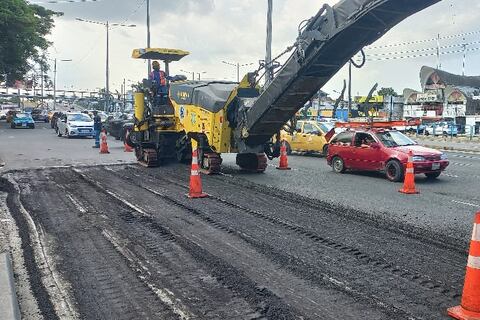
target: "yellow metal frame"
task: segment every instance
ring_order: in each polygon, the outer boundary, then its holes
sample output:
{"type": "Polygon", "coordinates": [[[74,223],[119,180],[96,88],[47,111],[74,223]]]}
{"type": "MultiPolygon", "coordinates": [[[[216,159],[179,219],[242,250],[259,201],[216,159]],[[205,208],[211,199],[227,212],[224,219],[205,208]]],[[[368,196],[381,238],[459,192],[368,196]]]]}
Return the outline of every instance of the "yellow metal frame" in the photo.
{"type": "Polygon", "coordinates": [[[177,49],[159,48],[144,48],[142,49],[134,49],[132,53],[132,58],[137,59],[143,59],[160,60],[169,62],[178,61],[191,53],[190,52],[177,49]]]}

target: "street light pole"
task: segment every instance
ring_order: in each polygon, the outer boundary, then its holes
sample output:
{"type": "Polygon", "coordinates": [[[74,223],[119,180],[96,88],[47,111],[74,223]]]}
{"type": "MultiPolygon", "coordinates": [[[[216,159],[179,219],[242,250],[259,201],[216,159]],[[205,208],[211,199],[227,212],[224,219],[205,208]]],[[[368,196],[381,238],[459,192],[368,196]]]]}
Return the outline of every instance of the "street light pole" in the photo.
{"type": "Polygon", "coordinates": [[[272,59],[271,55],[272,39],[272,18],[273,4],[273,0],[268,0],[267,23],[267,30],[266,53],[265,64],[266,72],[265,85],[267,85],[272,81],[274,76],[273,71],[272,59]]]}
{"type": "Polygon", "coordinates": [[[109,101],[110,96],[109,83],[109,23],[107,20],[106,25],[106,89],[105,104],[104,111],[107,112],[109,111],[109,101]]]}
{"type": "MultiPolygon", "coordinates": [[[[150,25],[150,0],[147,0],[147,48],[150,48],[151,44],[150,25]]],[[[151,71],[151,61],[149,58],[148,63],[148,76],[150,75],[151,71]]]]}
{"type": "Polygon", "coordinates": [[[109,31],[111,26],[120,27],[136,27],[136,25],[135,24],[127,25],[123,24],[115,23],[110,24],[109,21],[103,22],[94,21],[77,18],[75,19],[82,22],[83,22],[95,24],[100,25],[102,25],[106,27],[106,72],[105,105],[105,111],[108,111],[109,106],[110,102],[109,76],[109,31]]]}
{"type": "Polygon", "coordinates": [[[347,116],[347,120],[349,120],[351,110],[352,102],[352,96],[351,92],[352,82],[352,63],[350,59],[349,64],[349,76],[348,95],[348,105],[347,116]]]}
{"type": "Polygon", "coordinates": [[[56,82],[57,66],[57,58],[55,58],[54,61],[54,95],[53,110],[56,110],[56,82]]]}

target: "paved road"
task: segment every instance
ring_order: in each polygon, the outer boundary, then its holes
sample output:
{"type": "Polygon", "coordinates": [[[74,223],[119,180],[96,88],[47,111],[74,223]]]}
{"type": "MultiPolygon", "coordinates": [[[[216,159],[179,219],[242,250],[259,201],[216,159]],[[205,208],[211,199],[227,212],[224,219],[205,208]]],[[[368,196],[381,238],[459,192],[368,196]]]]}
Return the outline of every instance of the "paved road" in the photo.
{"type": "Polygon", "coordinates": [[[91,147],[94,143],[92,139],[88,138],[76,138],[70,139],[57,137],[53,129],[51,129],[49,124],[41,123],[37,123],[35,129],[11,129],[5,121],[0,121],[0,159],[5,162],[4,170],[12,169],[33,168],[48,166],[57,166],[87,164],[120,163],[133,161],[134,157],[132,153],[123,153],[123,144],[109,136],[108,142],[111,153],[100,155],[97,150],[91,147]]]}
{"type": "Polygon", "coordinates": [[[235,165],[235,157],[231,155],[223,155],[225,165],[230,168],[226,173],[257,183],[296,193],[307,197],[349,206],[389,220],[398,221],[417,227],[444,234],[468,243],[471,233],[474,213],[480,209],[480,194],[478,190],[480,183],[480,155],[474,155],[451,152],[447,152],[451,163],[446,172],[437,181],[429,181],[422,175],[416,175],[416,184],[421,193],[417,195],[405,195],[398,192],[403,184],[388,182],[382,174],[377,173],[351,172],[343,174],[335,174],[327,164],[324,158],[313,156],[303,156],[293,155],[289,157],[289,163],[293,170],[289,171],[279,171],[274,169],[279,161],[271,161],[265,174],[257,175],[247,174],[239,172],[235,165]]]}
{"type": "Polygon", "coordinates": [[[20,171],[8,174],[9,182],[0,179],[0,189],[9,192],[8,208],[19,227],[23,243],[35,254],[25,254],[26,266],[33,278],[33,292],[38,299],[41,312],[49,319],[62,318],[70,319],[74,313],[82,319],[328,319],[447,319],[445,309],[458,303],[464,276],[466,252],[432,233],[398,232],[396,223],[377,223],[364,214],[342,206],[308,202],[294,194],[279,193],[274,189],[226,176],[205,176],[205,187],[209,189],[210,197],[202,199],[187,198],[189,167],[171,164],[160,168],[146,168],[136,165],[121,165],[20,171]],[[44,255],[49,267],[47,271],[33,255],[44,255]],[[52,278],[57,280],[50,286],[43,286],[52,278]],[[33,221],[37,229],[30,228],[28,221],[33,221]],[[61,310],[62,305],[72,306],[70,310],[61,310]],[[60,317],[58,309],[68,316],[60,317]],[[37,232],[40,246],[35,240],[37,232]]]}
{"type": "MultiPolygon", "coordinates": [[[[276,161],[272,161],[265,174],[245,174],[234,165],[234,155],[224,155],[224,176],[203,176],[205,191],[212,193],[210,199],[190,200],[185,197],[188,186],[189,166],[170,164],[162,168],[148,169],[135,165],[65,168],[13,172],[6,175],[12,183],[1,179],[0,190],[10,196],[0,204],[14,218],[25,248],[23,256],[40,314],[72,318],[76,314],[85,318],[109,319],[161,317],[167,319],[185,318],[226,319],[290,318],[395,319],[415,318],[436,319],[444,317],[446,307],[458,303],[464,274],[467,244],[471,231],[473,213],[480,208],[478,191],[480,155],[449,153],[451,168],[437,181],[427,181],[422,175],[416,179],[421,195],[408,196],[398,193],[401,184],[388,182],[381,174],[367,173],[334,174],[323,158],[310,156],[290,156],[289,161],[293,171],[275,171],[276,161]]],[[[45,124],[34,130],[11,130],[1,123],[2,153],[9,169],[82,164],[117,163],[131,160],[134,155],[124,153],[119,143],[110,139],[111,155],[100,155],[91,146],[92,140],[58,138],[45,124]]],[[[23,317],[28,308],[21,304],[23,317]]]]}

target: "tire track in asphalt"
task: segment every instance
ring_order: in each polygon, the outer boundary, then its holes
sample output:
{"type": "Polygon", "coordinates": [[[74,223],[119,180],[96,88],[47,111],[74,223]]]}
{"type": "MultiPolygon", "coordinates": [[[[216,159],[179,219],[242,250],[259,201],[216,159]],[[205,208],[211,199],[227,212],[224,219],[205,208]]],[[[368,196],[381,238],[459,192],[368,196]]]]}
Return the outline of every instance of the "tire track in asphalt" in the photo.
{"type": "MultiPolygon", "coordinates": [[[[286,319],[297,319],[305,316],[295,308],[291,304],[308,304],[309,296],[312,292],[311,288],[302,280],[294,278],[267,261],[256,253],[250,250],[245,251],[244,245],[238,243],[234,245],[237,241],[229,236],[216,233],[212,234],[208,226],[197,222],[188,214],[184,217],[190,221],[186,224],[182,221],[180,225],[172,225],[174,221],[157,215],[153,218],[144,216],[143,212],[151,216],[155,209],[146,210],[144,206],[134,205],[141,210],[136,213],[145,217],[141,222],[160,232],[169,235],[174,238],[177,243],[200,263],[204,264],[218,281],[238,294],[261,310],[263,315],[270,319],[277,319],[282,317],[286,319]],[[284,302],[278,296],[268,289],[266,279],[282,288],[276,292],[282,292],[282,296],[291,296],[295,299],[290,301],[289,305],[284,302]],[[248,265],[270,265],[264,272],[254,272],[250,269],[247,277],[244,268],[248,265]],[[293,296],[289,289],[283,287],[284,282],[296,283],[295,287],[302,288],[301,292],[296,290],[293,296]]],[[[97,181],[98,176],[94,178],[84,171],[75,170],[80,177],[97,188],[97,190],[109,195],[118,202],[131,209],[131,200],[127,198],[131,195],[119,194],[119,190],[113,191],[97,181]]],[[[161,205],[163,213],[181,214],[171,204],[165,203],[161,205]]],[[[312,306],[311,310],[318,310],[318,305],[312,306]]],[[[329,318],[327,313],[325,319],[334,319],[333,314],[329,318]]],[[[328,299],[329,295],[323,294],[322,296],[328,299]]],[[[130,187],[129,192],[133,191],[130,187]]]]}
{"type": "MultiPolygon", "coordinates": [[[[20,173],[16,177],[22,185],[22,199],[35,222],[49,234],[51,245],[56,255],[50,257],[57,261],[59,269],[71,287],[81,316],[88,319],[132,319],[144,314],[143,318],[152,318],[152,314],[167,319],[176,318],[158,299],[154,298],[152,293],[126,272],[127,268],[121,256],[117,254],[113,247],[104,239],[99,230],[84,223],[81,218],[84,214],[64,193],[60,192],[58,186],[44,176],[48,172],[32,171],[20,173]],[[151,305],[145,305],[148,300],[151,305]]],[[[50,301],[56,305],[60,302],[52,296],[50,301]]]]}
{"type": "Polygon", "coordinates": [[[93,198],[85,187],[76,183],[74,189],[80,194],[73,201],[88,209],[92,216],[100,215],[91,204],[96,199],[95,206],[102,207],[110,206],[109,210],[102,213],[109,216],[108,222],[92,221],[92,223],[103,229],[102,233],[129,262],[146,284],[166,303],[176,310],[182,319],[262,319],[261,314],[252,309],[244,300],[232,294],[228,288],[222,286],[198,264],[194,262],[192,257],[184,252],[176,242],[175,237],[156,228],[149,231],[143,226],[151,220],[152,216],[137,206],[133,206],[130,202],[124,201],[116,194],[112,192],[106,192],[107,200],[99,193],[93,198]],[[114,198],[130,210],[120,207],[116,208],[110,197],[114,198]],[[123,225],[118,221],[124,221],[123,225]]]}
{"type": "MultiPolygon", "coordinates": [[[[369,266],[382,272],[390,271],[391,275],[396,277],[400,276],[409,281],[412,281],[428,290],[433,290],[439,294],[438,298],[440,302],[444,301],[446,297],[450,295],[450,300],[454,300],[458,298],[458,287],[452,288],[445,287],[443,283],[429,279],[423,275],[399,268],[387,262],[364,253],[355,248],[352,248],[331,240],[332,239],[326,239],[300,227],[263,213],[245,208],[212,195],[211,197],[228,206],[240,210],[269,222],[279,225],[287,229],[295,231],[300,236],[305,236],[321,243],[329,247],[340,251],[352,253],[359,260],[365,260],[369,266]]],[[[200,212],[196,209],[188,208],[191,210],[195,210],[194,214],[201,216],[209,223],[222,230],[236,233],[241,236],[245,231],[239,232],[235,230],[235,226],[227,226],[217,221],[219,219],[212,219],[212,216],[204,212],[200,212]]],[[[182,189],[173,193],[178,194],[183,194],[189,188],[177,182],[163,177],[158,177],[167,184],[180,186],[182,189]]],[[[137,185],[158,196],[165,198],[166,194],[153,189],[144,185],[146,181],[151,182],[143,176],[142,183],[137,185]]],[[[125,179],[129,177],[124,172],[117,173],[119,177],[125,179]]],[[[236,216],[234,213],[223,210],[223,212],[236,216]]],[[[243,240],[249,241],[248,237],[243,240]]],[[[112,168],[108,170],[115,172],[112,168]]],[[[341,282],[337,280],[333,279],[333,281],[341,282]]],[[[433,297],[428,297],[431,301],[433,297]]]]}

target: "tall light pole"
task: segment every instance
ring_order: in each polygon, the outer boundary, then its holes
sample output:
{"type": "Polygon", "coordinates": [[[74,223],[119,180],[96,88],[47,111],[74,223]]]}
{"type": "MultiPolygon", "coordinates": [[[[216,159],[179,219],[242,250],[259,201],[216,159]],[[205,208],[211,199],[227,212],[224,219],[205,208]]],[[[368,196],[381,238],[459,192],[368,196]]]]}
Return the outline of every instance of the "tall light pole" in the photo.
{"type": "MultiPolygon", "coordinates": [[[[150,27],[150,0],[147,0],[147,5],[146,3],[147,9],[147,48],[149,49],[151,46],[150,27]]],[[[148,76],[150,75],[151,71],[151,61],[149,58],[148,63],[148,76]]]]}
{"type": "Polygon", "coordinates": [[[237,75],[237,82],[240,82],[240,67],[251,66],[249,65],[254,65],[254,63],[241,64],[237,62],[238,63],[232,63],[224,61],[220,61],[223,63],[232,66],[236,67],[237,75]]]}
{"type": "MultiPolygon", "coordinates": [[[[56,84],[57,72],[57,58],[55,58],[54,60],[53,58],[54,64],[54,80],[53,78],[54,84],[53,82],[54,87],[53,89],[54,91],[53,96],[54,94],[53,110],[56,110],[56,84]]],[[[58,61],[65,62],[70,62],[73,60],[71,59],[60,59],[58,61]]]]}
{"type": "Polygon", "coordinates": [[[352,90],[351,92],[352,86],[352,63],[350,59],[349,64],[349,71],[348,90],[348,105],[347,116],[347,120],[351,119],[350,118],[350,115],[352,103],[352,90]]]}
{"type": "Polygon", "coordinates": [[[266,53],[265,64],[266,72],[265,85],[267,85],[272,81],[274,76],[274,72],[272,62],[272,55],[271,57],[272,51],[272,18],[273,4],[273,0],[268,0],[267,23],[267,32],[266,49],[266,53]]]}
{"type": "Polygon", "coordinates": [[[106,27],[106,72],[105,100],[105,104],[104,111],[108,111],[110,104],[109,72],[109,33],[110,27],[136,27],[136,25],[134,24],[127,25],[123,24],[115,23],[109,23],[109,21],[103,22],[82,19],[80,18],[76,18],[76,20],[87,23],[102,25],[106,27]]]}

